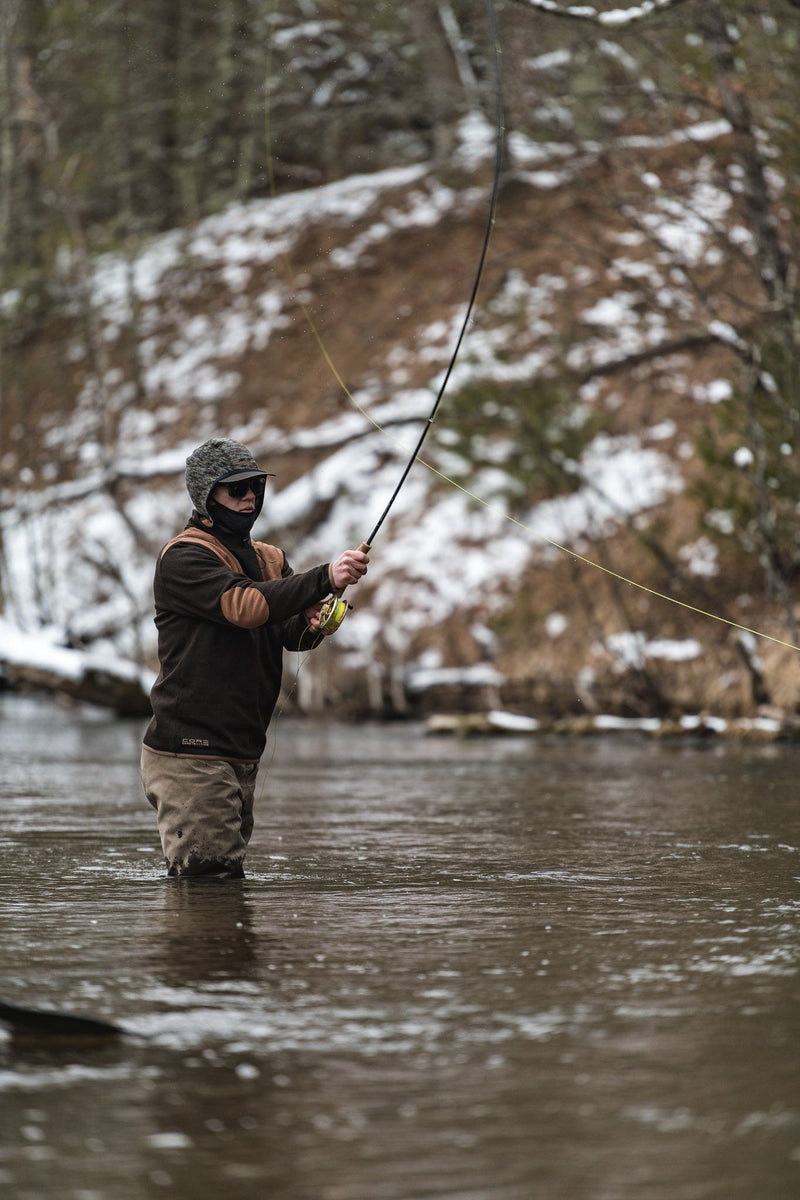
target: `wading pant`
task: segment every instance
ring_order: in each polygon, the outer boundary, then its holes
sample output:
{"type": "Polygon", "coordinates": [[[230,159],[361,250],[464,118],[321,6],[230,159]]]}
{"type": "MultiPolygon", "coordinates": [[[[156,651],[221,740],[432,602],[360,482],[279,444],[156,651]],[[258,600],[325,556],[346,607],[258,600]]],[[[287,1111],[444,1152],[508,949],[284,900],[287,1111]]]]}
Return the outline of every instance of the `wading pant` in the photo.
{"type": "Polygon", "coordinates": [[[244,858],[253,827],[253,803],[258,764],[157,754],[143,745],[141,763],[142,781],[147,799],[155,810],[168,876],[228,875],[242,878],[244,858]]]}

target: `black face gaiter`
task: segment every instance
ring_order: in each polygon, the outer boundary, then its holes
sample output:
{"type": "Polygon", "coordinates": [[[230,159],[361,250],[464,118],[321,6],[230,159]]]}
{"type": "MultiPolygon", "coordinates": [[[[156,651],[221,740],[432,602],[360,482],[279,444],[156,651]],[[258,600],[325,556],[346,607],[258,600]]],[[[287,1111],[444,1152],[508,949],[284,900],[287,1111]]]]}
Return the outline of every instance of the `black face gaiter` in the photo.
{"type": "Polygon", "coordinates": [[[251,530],[259,514],[258,510],[251,513],[237,512],[220,504],[213,504],[210,514],[215,526],[226,532],[242,539],[248,538],[251,530]]]}

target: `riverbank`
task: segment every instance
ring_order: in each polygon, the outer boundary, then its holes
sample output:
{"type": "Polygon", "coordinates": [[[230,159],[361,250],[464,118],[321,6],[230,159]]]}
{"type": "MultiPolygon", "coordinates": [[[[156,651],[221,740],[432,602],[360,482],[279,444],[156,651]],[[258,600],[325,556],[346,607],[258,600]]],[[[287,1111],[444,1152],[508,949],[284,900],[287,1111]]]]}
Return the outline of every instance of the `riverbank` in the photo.
{"type": "Polygon", "coordinates": [[[687,738],[729,739],[752,742],[800,741],[800,718],[795,714],[767,711],[752,717],[724,718],[708,714],[688,714],[672,719],[653,717],[624,717],[611,714],[558,719],[550,721],[530,718],[499,710],[466,714],[434,714],[425,721],[425,730],[429,735],[462,738],[505,735],[522,736],[589,737],[630,734],[656,739],[687,738]]]}
{"type": "MultiPolygon", "coordinates": [[[[607,734],[635,734],[653,738],[701,737],[753,741],[800,741],[800,716],[792,704],[769,703],[779,680],[784,696],[792,702],[797,688],[797,656],[778,646],[768,648],[763,659],[740,653],[736,687],[733,670],[720,682],[717,658],[674,659],[660,663],[658,675],[652,665],[628,664],[622,669],[609,655],[603,672],[595,662],[593,672],[556,670],[555,660],[537,674],[510,680],[489,663],[458,669],[388,671],[375,661],[372,671],[334,671],[335,658],[309,655],[302,665],[287,666],[281,710],[302,717],[332,718],[343,724],[371,721],[422,723],[430,736],[474,737],[511,735],[589,737],[607,734]]],[[[46,632],[33,636],[0,619],[0,692],[51,696],[66,704],[89,704],[123,717],[149,718],[149,690],[156,675],[128,661],[57,644],[46,632]]]]}

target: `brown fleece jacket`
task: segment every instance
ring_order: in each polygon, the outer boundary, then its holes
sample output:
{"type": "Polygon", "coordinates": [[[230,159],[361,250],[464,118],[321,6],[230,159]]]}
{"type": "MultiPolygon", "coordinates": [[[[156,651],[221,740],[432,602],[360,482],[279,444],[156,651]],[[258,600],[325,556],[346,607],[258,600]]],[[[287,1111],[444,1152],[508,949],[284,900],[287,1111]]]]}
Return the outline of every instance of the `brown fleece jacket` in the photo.
{"type": "Polygon", "coordinates": [[[266,731],[281,687],[283,650],[307,650],[324,640],[310,629],[302,613],[331,592],[327,563],[302,573],[293,573],[282,550],[267,544],[208,532],[195,517],[183,533],[164,546],[155,569],[154,590],[160,671],[151,693],[153,716],[142,739],[147,747],[161,753],[250,761],[259,760],[265,747],[266,731]]]}

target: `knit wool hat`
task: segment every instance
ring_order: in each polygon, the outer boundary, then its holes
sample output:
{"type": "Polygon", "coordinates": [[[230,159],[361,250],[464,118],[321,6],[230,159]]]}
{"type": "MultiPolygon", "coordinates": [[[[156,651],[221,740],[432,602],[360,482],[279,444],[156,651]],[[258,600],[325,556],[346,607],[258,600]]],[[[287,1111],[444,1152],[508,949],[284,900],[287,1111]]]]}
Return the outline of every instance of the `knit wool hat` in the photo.
{"type": "Polygon", "coordinates": [[[241,443],[226,439],[210,439],[195,449],[186,460],[186,487],[195,508],[201,516],[208,517],[208,501],[215,484],[257,477],[266,478],[268,473],[261,470],[249,449],[241,443]]]}

